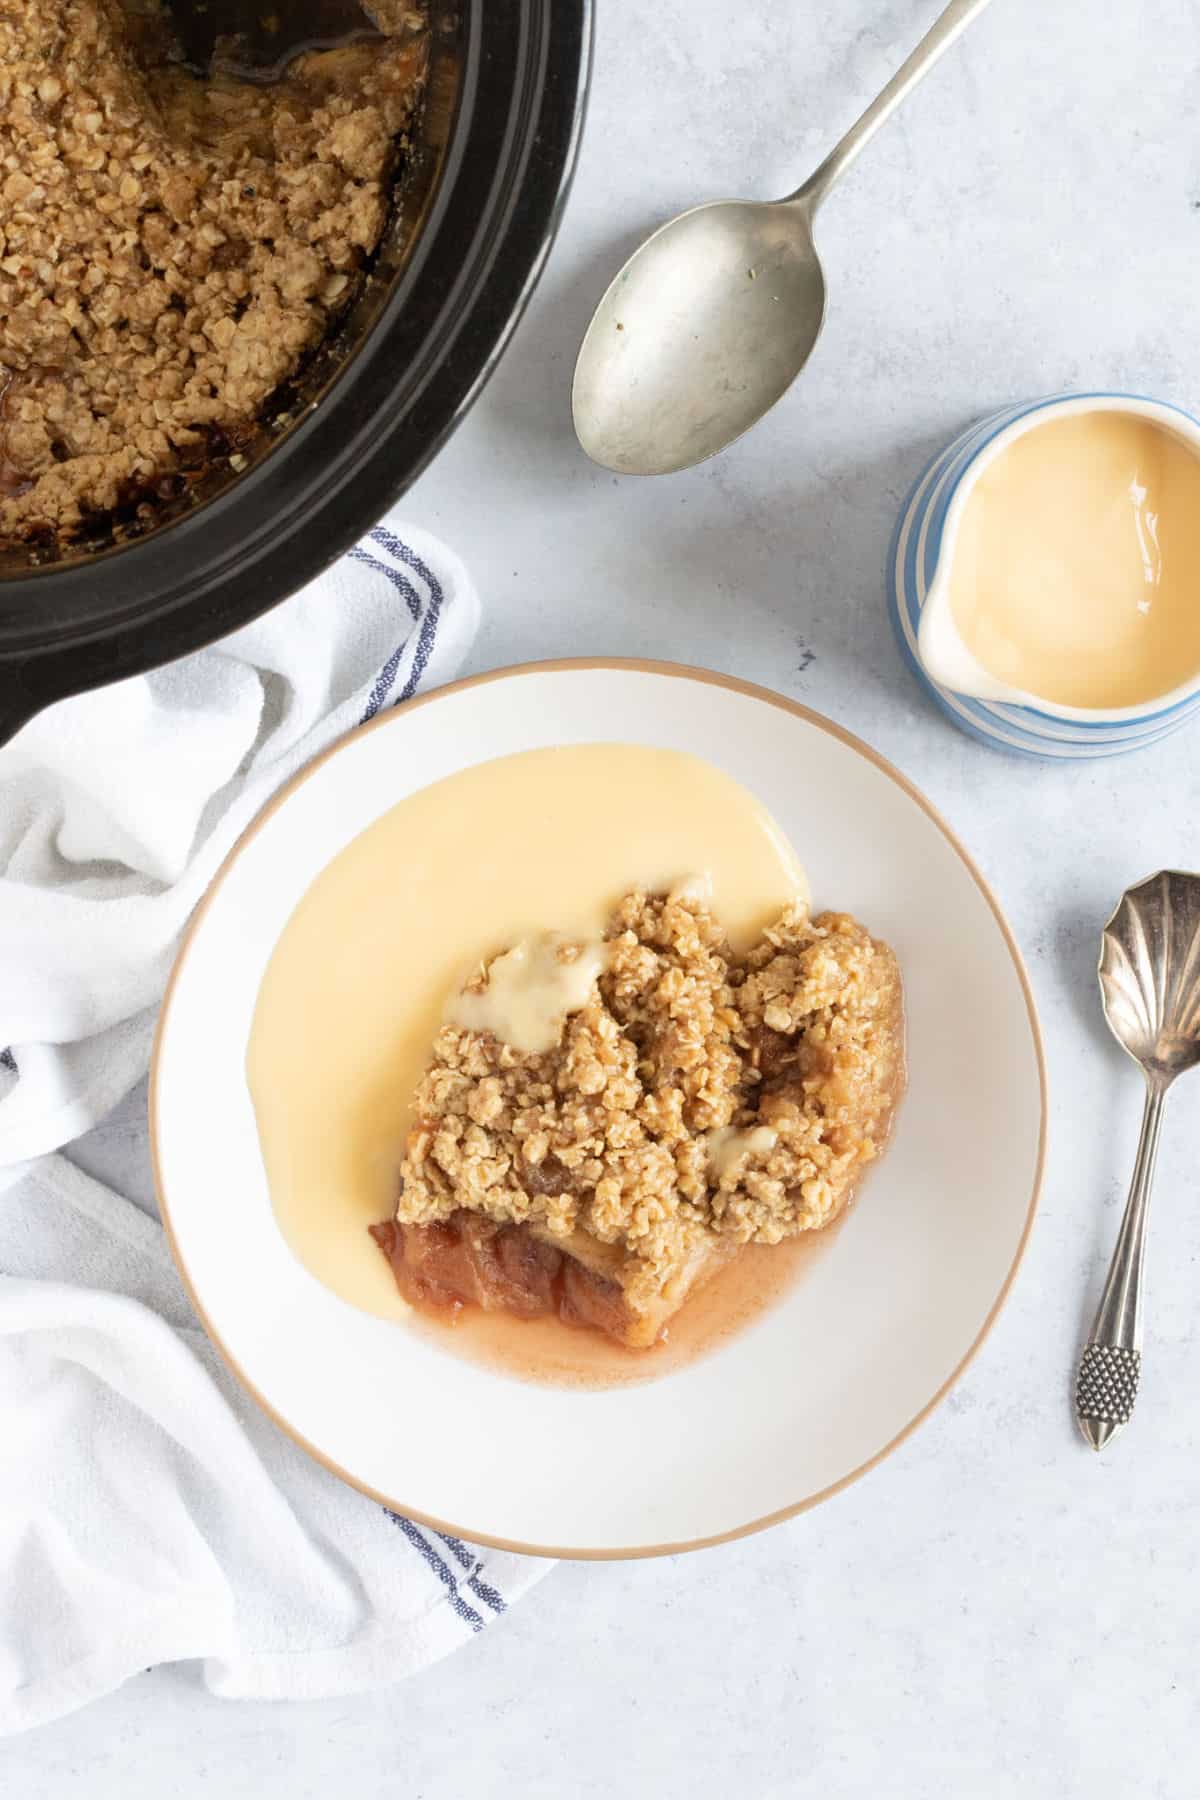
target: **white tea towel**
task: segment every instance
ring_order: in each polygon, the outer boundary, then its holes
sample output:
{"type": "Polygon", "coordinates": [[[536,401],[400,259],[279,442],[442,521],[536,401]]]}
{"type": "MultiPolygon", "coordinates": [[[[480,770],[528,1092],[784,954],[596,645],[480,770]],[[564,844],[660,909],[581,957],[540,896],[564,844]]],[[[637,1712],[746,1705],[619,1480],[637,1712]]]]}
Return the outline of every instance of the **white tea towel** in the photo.
{"type": "Polygon", "coordinates": [[[232,843],[281,783],[329,741],[382,708],[454,676],[477,628],[478,600],[460,560],[424,533],[386,520],[328,572],[266,616],[193,657],[50,707],[0,750],[0,1186],[24,1160],[57,1148],[87,1130],[127,1093],[147,1065],[155,1012],[185,922],[232,843]]]}
{"type": "Polygon", "coordinates": [[[546,1564],[477,1550],[391,1513],[337,1481],[278,1430],[230,1379],[191,1312],[157,1223],[50,1152],[100,1119],[144,1073],[158,999],[183,925],[232,841],[288,775],[348,727],[456,672],[477,624],[477,600],[460,562],[422,533],[386,521],[333,570],[264,619],[177,665],[53,707],[0,752],[0,1436],[0,1731],[21,1729],[69,1712],[157,1661],[201,1657],[209,1687],[223,1695],[277,1697],[330,1696],[396,1680],[455,1648],[544,1572],[546,1564]]]}
{"type": "Polygon", "coordinates": [[[200,1657],[208,1688],[227,1697],[298,1698],[339,1695],[398,1680],[454,1650],[551,1567],[535,1559],[481,1550],[395,1515],[338,1481],[276,1428],[230,1377],[192,1314],[158,1224],[57,1156],[49,1156],[0,1194],[0,1733],[28,1728],[75,1709],[157,1662],[200,1657]]]}

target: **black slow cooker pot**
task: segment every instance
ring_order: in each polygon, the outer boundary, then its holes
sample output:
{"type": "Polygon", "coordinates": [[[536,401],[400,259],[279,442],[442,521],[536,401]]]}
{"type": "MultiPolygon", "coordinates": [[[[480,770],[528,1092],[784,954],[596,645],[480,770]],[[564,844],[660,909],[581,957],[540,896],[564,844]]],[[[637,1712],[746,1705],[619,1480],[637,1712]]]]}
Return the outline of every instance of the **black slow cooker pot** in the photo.
{"type": "Polygon", "coordinates": [[[462,417],[494,366],[544,264],[564,202],[581,130],[590,58],[592,0],[433,0],[434,49],[429,90],[415,149],[398,181],[392,223],[361,292],[338,330],[271,407],[256,438],[230,458],[217,456],[197,490],[148,530],[143,521],[113,521],[103,535],[51,560],[12,550],[0,558],[0,743],[49,702],[192,652],[269,609],[344,553],[417,477],[462,417]]]}

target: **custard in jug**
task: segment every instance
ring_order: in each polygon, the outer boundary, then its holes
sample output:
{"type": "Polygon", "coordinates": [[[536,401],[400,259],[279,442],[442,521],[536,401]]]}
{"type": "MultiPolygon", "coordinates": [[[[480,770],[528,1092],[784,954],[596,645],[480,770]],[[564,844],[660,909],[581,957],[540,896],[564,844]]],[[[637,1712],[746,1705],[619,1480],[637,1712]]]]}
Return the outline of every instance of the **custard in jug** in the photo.
{"type": "Polygon", "coordinates": [[[948,584],[951,616],[965,647],[990,676],[1028,695],[1062,706],[1105,709],[1135,706],[1162,696],[1200,674],[1200,459],[1181,436],[1155,421],[1126,411],[1092,410],[1034,426],[1019,436],[986,467],[968,494],[952,547],[948,584]]]}

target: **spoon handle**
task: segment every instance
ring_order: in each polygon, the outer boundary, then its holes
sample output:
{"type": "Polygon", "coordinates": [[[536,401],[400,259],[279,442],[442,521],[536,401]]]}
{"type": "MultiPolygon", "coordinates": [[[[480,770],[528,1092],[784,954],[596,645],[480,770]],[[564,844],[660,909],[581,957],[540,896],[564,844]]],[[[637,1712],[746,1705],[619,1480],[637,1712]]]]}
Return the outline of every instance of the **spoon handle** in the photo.
{"type": "Polygon", "coordinates": [[[1155,1167],[1166,1086],[1152,1079],[1147,1086],[1146,1101],[1132,1182],[1104,1292],[1076,1373],[1075,1408],[1079,1426],[1087,1442],[1096,1450],[1102,1449],[1130,1419],[1139,1382],[1142,1334],[1141,1288],[1147,1211],[1155,1167]]]}
{"type": "Polygon", "coordinates": [[[787,198],[805,203],[813,214],[833,185],[902,101],[990,1],[986,0],[952,0],[941,15],[882,91],[799,190],[787,198]]]}

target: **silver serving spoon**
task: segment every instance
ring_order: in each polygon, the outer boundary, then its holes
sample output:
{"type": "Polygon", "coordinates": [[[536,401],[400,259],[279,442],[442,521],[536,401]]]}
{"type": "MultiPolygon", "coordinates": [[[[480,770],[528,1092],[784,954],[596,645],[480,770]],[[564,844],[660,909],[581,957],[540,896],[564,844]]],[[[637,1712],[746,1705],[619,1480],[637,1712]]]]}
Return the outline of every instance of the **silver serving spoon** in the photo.
{"type": "Polygon", "coordinates": [[[1165,870],[1127,890],[1103,933],[1099,974],[1106,1020],[1118,1042],[1142,1069],[1146,1080],[1146,1101],[1133,1178],[1105,1289],[1076,1375],[1075,1408],[1081,1431],[1093,1448],[1100,1451],[1130,1419],[1138,1387],[1142,1336],[1141,1287],[1146,1220],[1165,1096],[1174,1079],[1200,1061],[1200,875],[1165,870]]]}
{"type": "Polygon", "coordinates": [[[750,428],[780,399],[806,364],[822,327],[825,309],[825,280],[813,239],[813,218],[829,190],[902,100],[982,10],[989,0],[953,0],[882,92],[797,193],[777,202],[724,201],[698,207],[669,222],[643,244],[615,278],[595,312],[578,356],[573,385],[573,418],[581,445],[593,460],[617,472],[646,475],[681,471],[716,453],[750,428]]]}

